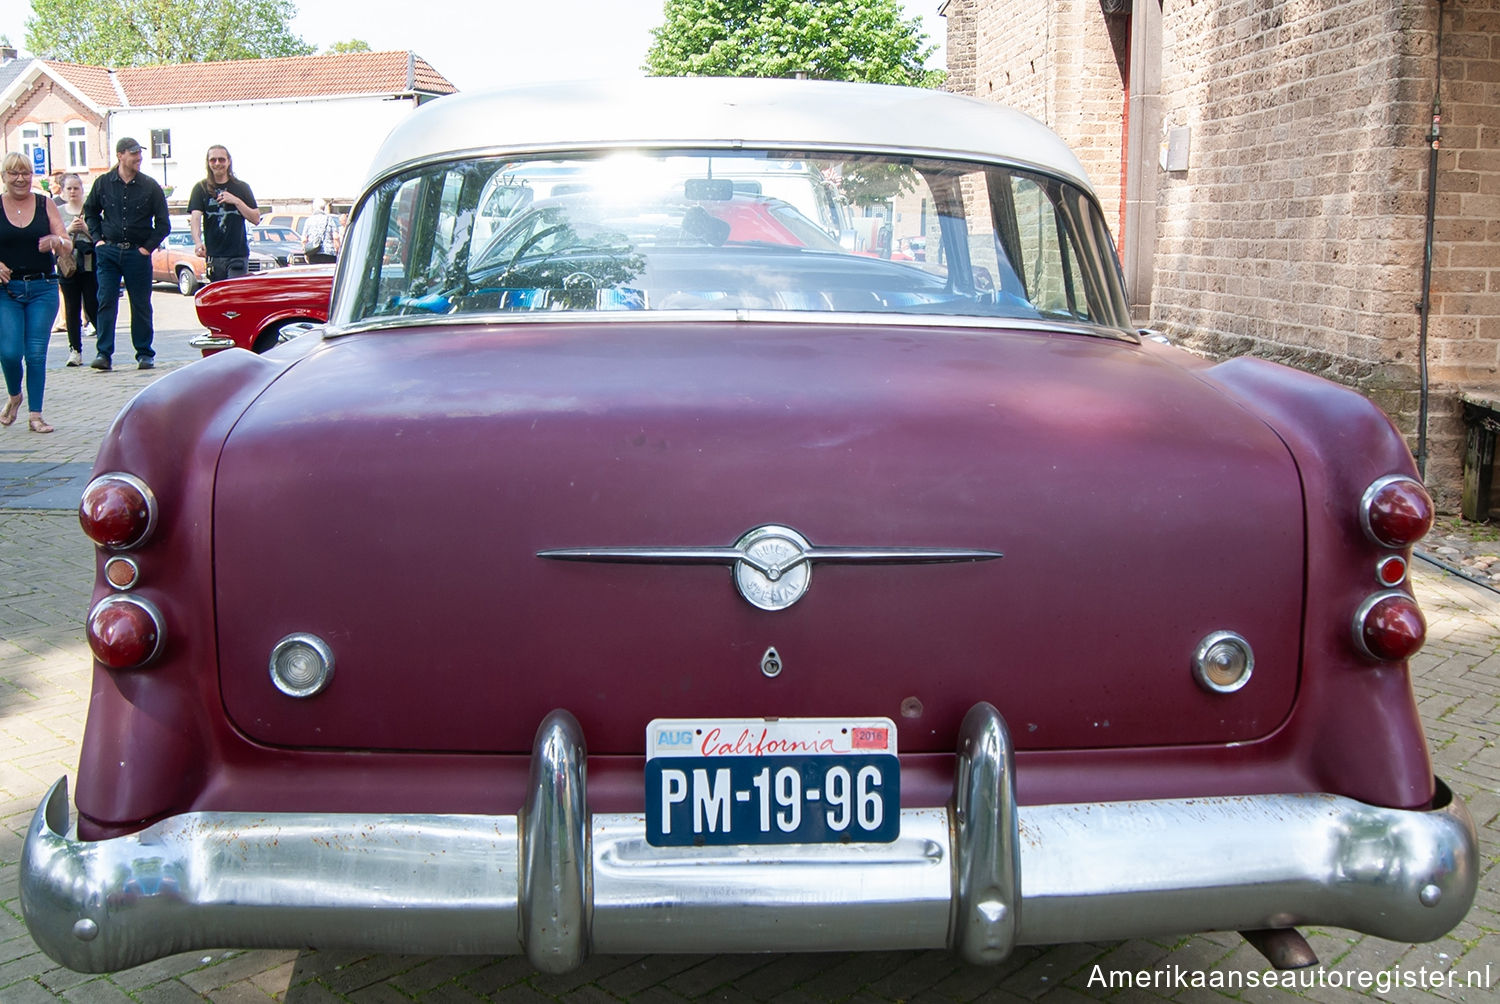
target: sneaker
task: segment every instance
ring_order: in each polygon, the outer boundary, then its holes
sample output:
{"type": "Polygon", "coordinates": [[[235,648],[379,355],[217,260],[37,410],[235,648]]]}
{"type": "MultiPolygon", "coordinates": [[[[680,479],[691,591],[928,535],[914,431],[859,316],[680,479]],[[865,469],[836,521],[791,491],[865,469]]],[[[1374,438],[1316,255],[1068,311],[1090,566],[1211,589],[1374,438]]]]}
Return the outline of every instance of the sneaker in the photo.
{"type": "Polygon", "coordinates": [[[91,368],[102,371],[110,371],[112,368],[110,357],[103,355],[98,355],[90,365],[91,368]]]}
{"type": "Polygon", "coordinates": [[[69,352],[66,366],[71,367],[78,367],[82,365],[81,360],[81,351],[77,349],[71,349],[69,352]]]}
{"type": "Polygon", "coordinates": [[[143,359],[138,362],[138,370],[149,370],[154,369],[155,366],[154,361],[147,359],[143,359]]]}

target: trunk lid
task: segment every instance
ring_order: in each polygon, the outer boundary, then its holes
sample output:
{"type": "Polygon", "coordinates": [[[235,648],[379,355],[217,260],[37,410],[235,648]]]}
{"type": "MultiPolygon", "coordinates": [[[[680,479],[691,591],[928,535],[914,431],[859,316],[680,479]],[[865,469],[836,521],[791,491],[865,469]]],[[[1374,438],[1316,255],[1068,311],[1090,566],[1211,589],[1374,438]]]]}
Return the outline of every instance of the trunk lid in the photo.
{"type": "Polygon", "coordinates": [[[964,711],[984,699],[1006,715],[1021,750],[1244,741],[1270,732],[1289,712],[1297,690],[1303,583],[1303,503],[1297,468],[1266,424],[1154,350],[1118,341],[1041,332],[812,325],[560,323],[341,336],[297,363],[250,407],[227,439],[217,475],[214,526],[220,676],[226,709],[246,735],[275,746],[524,753],[545,713],[562,706],[579,716],[592,753],[640,753],[652,717],[887,715],[900,725],[900,750],[949,752],[964,711]],[[981,548],[1004,552],[1001,560],[952,564],[814,564],[808,593],[786,610],[764,612],[736,592],[729,566],[568,562],[539,559],[539,550],[590,547],[724,547],[765,524],[790,526],[816,546],[981,548]],[[266,666],[276,641],[298,631],[321,636],[336,657],[332,685],[312,699],[290,699],[273,688],[266,666]],[[1257,658],[1251,683],[1235,695],[1209,694],[1193,681],[1190,659],[1200,640],[1217,629],[1245,635],[1257,658]],[[771,679],[760,668],[770,647],[785,667],[771,679]]]}

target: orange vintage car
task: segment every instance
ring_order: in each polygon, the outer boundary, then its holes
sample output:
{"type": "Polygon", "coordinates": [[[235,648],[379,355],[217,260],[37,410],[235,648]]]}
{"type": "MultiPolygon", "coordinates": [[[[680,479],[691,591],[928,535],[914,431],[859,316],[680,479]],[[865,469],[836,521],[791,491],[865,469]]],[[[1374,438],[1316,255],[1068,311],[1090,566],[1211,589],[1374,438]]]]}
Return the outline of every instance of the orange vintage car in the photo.
{"type": "MultiPolygon", "coordinates": [[[[190,295],[207,282],[207,260],[196,255],[191,233],[185,229],[173,229],[164,242],[152,254],[152,276],[154,282],[175,284],[182,295],[190,295]]],[[[270,255],[252,250],[248,259],[248,268],[252,274],[277,267],[278,260],[270,255]]]]}

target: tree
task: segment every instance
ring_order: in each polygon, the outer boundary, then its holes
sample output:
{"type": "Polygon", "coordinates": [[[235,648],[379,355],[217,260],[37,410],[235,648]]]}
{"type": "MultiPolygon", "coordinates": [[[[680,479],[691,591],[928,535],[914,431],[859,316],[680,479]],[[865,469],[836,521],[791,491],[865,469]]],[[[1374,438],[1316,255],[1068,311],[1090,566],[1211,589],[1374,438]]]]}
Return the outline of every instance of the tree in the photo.
{"type": "Polygon", "coordinates": [[[26,20],[28,49],[37,57],[111,67],[312,54],[316,49],[291,32],[289,24],[296,13],[294,0],[32,0],[32,16],[26,20]]]}
{"type": "Polygon", "coordinates": [[[371,46],[362,39],[352,38],[348,40],[332,43],[325,48],[324,54],[330,54],[366,53],[372,51],[371,46]]]}
{"type": "Polygon", "coordinates": [[[790,77],[801,73],[810,78],[844,80],[936,87],[945,79],[942,71],[928,71],[923,64],[937,47],[928,45],[918,19],[903,21],[898,0],[665,0],[662,25],[654,29],[644,68],[653,75],[790,77]]]}

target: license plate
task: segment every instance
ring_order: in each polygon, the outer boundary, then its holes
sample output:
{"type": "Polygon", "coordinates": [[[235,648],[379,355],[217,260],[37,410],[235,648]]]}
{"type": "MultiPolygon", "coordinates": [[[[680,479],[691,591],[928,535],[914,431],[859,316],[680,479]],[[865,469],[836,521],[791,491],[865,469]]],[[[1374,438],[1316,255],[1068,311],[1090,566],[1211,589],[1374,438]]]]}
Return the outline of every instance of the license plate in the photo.
{"type": "Polygon", "coordinates": [[[892,842],[900,830],[899,762],[896,756],[896,728],[889,718],[849,719],[657,719],[648,726],[645,773],[647,841],[653,846],[858,842],[892,842]]]}

